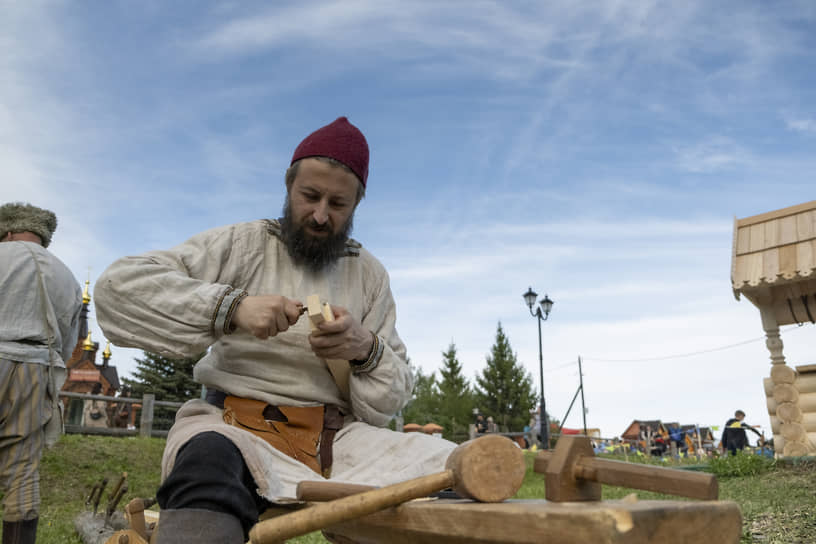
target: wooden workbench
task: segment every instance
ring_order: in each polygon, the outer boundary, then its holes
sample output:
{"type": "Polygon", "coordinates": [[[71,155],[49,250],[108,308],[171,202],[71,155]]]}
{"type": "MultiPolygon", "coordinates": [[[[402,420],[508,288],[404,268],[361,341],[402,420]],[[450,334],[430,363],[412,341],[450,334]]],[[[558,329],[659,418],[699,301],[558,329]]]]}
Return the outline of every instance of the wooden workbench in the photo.
{"type": "Polygon", "coordinates": [[[701,544],[707,542],[722,544],[738,543],[741,535],[741,514],[737,504],[729,501],[640,501],[633,499],[606,501],[556,503],[543,500],[511,500],[500,503],[480,503],[464,500],[416,500],[355,520],[327,527],[324,532],[359,543],[419,544],[424,543],[459,543],[614,544],[701,544]]]}

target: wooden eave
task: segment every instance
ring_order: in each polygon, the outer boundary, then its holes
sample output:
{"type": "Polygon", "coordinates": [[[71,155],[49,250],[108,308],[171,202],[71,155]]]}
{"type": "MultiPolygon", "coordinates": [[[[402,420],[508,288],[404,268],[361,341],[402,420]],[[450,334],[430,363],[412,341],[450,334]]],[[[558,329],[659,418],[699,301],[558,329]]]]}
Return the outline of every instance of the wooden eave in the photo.
{"type": "Polygon", "coordinates": [[[816,321],[816,200],[791,207],[741,219],[735,219],[732,250],[731,276],[733,293],[738,300],[742,294],[755,305],[772,313],[779,325],[783,325],[816,321]]]}
{"type": "Polygon", "coordinates": [[[732,252],[731,279],[735,297],[758,288],[798,282],[804,279],[816,279],[816,200],[809,202],[741,219],[735,219],[732,252]]]}

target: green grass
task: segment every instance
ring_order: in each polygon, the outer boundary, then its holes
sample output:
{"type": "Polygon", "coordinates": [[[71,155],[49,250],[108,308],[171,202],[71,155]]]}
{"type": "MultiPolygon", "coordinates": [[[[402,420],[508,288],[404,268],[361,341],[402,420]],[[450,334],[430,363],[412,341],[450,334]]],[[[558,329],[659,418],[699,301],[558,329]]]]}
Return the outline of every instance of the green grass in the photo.
{"type": "MultiPolygon", "coordinates": [[[[164,444],[163,439],[118,438],[95,436],[65,435],[56,446],[44,454],[41,475],[42,508],[37,542],[68,544],[82,544],[73,527],[73,519],[86,508],[84,503],[93,485],[105,476],[109,482],[99,508],[107,503],[109,493],[123,471],[128,473],[128,490],[119,508],[135,497],[153,497],[159,483],[160,460],[164,444]]],[[[724,458],[707,463],[704,468],[718,475],[721,500],[731,500],[739,504],[743,517],[743,535],[740,543],[784,544],[816,543],[816,459],[810,458],[776,461],[748,455],[724,458]]],[[[517,498],[544,498],[544,476],[531,471],[534,454],[527,453],[528,472],[517,498]]],[[[618,499],[635,492],[640,499],[680,499],[671,496],[608,486],[603,486],[603,499],[618,499]]],[[[630,457],[630,461],[647,462],[664,466],[685,465],[691,469],[700,469],[699,463],[693,460],[662,462],[656,460],[630,457]]],[[[318,532],[290,541],[300,544],[317,544],[326,542],[318,532]]]]}

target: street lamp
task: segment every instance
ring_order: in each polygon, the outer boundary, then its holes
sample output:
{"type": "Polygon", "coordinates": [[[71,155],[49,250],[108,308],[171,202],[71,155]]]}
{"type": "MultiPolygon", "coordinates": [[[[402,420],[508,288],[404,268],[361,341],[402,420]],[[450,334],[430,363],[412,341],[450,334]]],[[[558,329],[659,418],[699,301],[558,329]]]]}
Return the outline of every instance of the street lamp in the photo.
{"type": "Polygon", "coordinates": [[[540,376],[540,435],[543,449],[548,449],[549,441],[548,422],[545,404],[543,376],[543,360],[541,330],[541,322],[546,321],[554,303],[546,294],[544,298],[539,301],[539,305],[534,312],[533,309],[538,295],[530,287],[527,292],[522,295],[529,308],[531,315],[537,318],[538,328],[539,354],[540,376]]]}

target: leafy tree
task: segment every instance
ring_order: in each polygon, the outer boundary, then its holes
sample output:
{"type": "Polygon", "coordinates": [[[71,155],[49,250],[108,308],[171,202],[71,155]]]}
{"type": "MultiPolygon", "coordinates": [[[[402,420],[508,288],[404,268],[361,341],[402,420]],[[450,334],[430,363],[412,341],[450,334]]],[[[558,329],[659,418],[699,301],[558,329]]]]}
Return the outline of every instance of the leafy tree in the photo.
{"type": "Polygon", "coordinates": [[[403,421],[406,423],[415,423],[422,425],[437,419],[438,415],[438,402],[439,398],[436,381],[435,373],[423,374],[421,367],[414,367],[414,389],[412,398],[403,410],[403,421]]]}
{"type": "Polygon", "coordinates": [[[492,417],[502,430],[513,431],[521,431],[530,419],[530,411],[535,405],[537,398],[534,392],[532,377],[517,360],[516,356],[512,351],[510,344],[499,322],[495,342],[491,349],[491,353],[486,358],[486,365],[481,374],[476,376],[475,394],[478,406],[483,413],[492,417]]]}
{"type": "Polygon", "coordinates": [[[468,426],[473,418],[472,411],[475,403],[472,390],[466,378],[462,373],[462,366],[457,357],[455,345],[452,341],[447,350],[442,352],[443,360],[443,366],[440,370],[441,377],[438,384],[439,398],[439,423],[444,429],[443,434],[445,438],[452,439],[456,435],[466,435],[468,431],[468,426]]]}
{"type": "MultiPolygon", "coordinates": [[[[130,390],[129,396],[138,398],[147,393],[152,393],[157,401],[183,402],[200,396],[201,386],[193,380],[193,368],[196,362],[203,357],[204,353],[191,358],[172,359],[144,351],[144,357],[136,359],[137,367],[133,374],[133,378],[123,378],[123,382],[130,390]]],[[[175,409],[166,407],[154,407],[154,429],[169,429],[175,416],[175,409]]]]}

